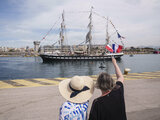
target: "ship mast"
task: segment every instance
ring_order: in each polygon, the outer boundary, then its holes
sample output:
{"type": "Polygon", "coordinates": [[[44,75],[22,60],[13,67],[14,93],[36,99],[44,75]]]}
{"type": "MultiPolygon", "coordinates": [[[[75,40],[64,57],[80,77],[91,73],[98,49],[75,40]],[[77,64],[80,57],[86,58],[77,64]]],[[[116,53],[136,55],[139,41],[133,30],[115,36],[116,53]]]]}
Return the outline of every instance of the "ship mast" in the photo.
{"type": "Polygon", "coordinates": [[[64,33],[65,29],[64,16],[64,9],[62,15],[62,20],[60,34],[60,42],[59,40],[61,48],[61,53],[63,51],[64,41],[64,33]]]}
{"type": "Polygon", "coordinates": [[[93,7],[91,7],[90,16],[89,14],[89,19],[90,21],[88,25],[89,31],[86,36],[86,43],[90,43],[88,45],[88,53],[91,54],[91,49],[92,43],[91,39],[92,41],[92,35],[91,34],[93,25],[92,24],[92,11],[93,7]]]}
{"type": "Polygon", "coordinates": [[[106,31],[106,45],[109,44],[109,39],[108,26],[108,18],[107,16],[107,20],[106,31]]]}

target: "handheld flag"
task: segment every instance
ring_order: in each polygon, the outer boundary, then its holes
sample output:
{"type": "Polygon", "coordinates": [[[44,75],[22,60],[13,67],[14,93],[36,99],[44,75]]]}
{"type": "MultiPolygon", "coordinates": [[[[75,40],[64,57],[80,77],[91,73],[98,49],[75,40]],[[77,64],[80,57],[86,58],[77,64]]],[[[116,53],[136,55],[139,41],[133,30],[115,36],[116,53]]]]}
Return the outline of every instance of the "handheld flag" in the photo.
{"type": "Polygon", "coordinates": [[[113,44],[112,45],[113,53],[120,53],[122,51],[123,47],[124,46],[113,44]]]}
{"type": "Polygon", "coordinates": [[[112,48],[109,44],[104,47],[109,51],[113,53],[113,49],[112,48]]]}

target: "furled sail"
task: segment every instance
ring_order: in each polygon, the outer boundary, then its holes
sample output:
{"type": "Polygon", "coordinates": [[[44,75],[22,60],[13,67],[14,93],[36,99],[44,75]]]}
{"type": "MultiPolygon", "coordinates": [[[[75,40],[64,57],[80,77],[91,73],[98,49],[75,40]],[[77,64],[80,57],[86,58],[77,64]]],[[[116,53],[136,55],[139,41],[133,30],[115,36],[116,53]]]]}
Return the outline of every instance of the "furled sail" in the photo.
{"type": "Polygon", "coordinates": [[[92,38],[91,33],[91,31],[89,31],[86,36],[86,43],[90,42],[92,38]]]}
{"type": "Polygon", "coordinates": [[[65,24],[64,21],[64,12],[63,10],[62,17],[61,29],[60,34],[60,38],[59,42],[61,46],[61,51],[63,51],[64,37],[65,24]]]}
{"type": "Polygon", "coordinates": [[[91,41],[92,43],[91,39],[92,41],[92,37],[91,33],[93,25],[92,24],[92,9],[94,8],[91,8],[90,15],[89,14],[89,19],[90,21],[88,25],[89,31],[86,36],[86,43],[90,43],[88,45],[88,53],[91,53],[91,43],[92,45],[91,41]]]}

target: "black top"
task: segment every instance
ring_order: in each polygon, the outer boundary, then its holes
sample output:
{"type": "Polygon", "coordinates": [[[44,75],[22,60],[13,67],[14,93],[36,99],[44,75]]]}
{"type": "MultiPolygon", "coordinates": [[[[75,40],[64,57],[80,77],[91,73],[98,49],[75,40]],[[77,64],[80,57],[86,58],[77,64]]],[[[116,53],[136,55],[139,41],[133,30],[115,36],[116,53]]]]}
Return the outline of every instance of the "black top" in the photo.
{"type": "Polygon", "coordinates": [[[126,116],[125,107],[124,94],[124,90],[122,82],[118,81],[117,80],[116,85],[114,88],[109,94],[98,98],[93,101],[89,117],[89,120],[127,120],[126,116]]]}

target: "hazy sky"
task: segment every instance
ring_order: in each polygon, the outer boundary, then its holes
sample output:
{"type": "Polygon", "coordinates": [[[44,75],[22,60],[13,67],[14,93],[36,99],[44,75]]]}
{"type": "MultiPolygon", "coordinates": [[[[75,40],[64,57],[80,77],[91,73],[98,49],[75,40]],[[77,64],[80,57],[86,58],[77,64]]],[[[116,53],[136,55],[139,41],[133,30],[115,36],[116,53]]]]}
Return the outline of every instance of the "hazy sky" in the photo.
{"type": "MultiPolygon", "coordinates": [[[[124,41],[126,47],[129,46],[160,46],[160,0],[0,0],[0,46],[17,47],[23,47],[28,46],[33,47],[33,41],[41,40],[57,20],[52,32],[41,42],[41,45],[52,44],[57,41],[59,37],[58,33],[60,24],[60,19],[58,19],[64,9],[65,12],[66,27],[68,28],[66,36],[67,36],[66,43],[71,44],[78,44],[84,41],[87,30],[88,32],[87,26],[89,21],[88,17],[91,6],[94,7],[93,11],[95,11],[101,15],[108,17],[113,23],[116,27],[120,34],[126,38],[124,41]]],[[[105,31],[106,21],[100,17],[93,15],[93,32],[96,35],[93,35],[93,44],[101,44],[105,43],[105,31]]],[[[111,34],[113,33],[113,29],[111,25],[109,26],[111,34]]],[[[116,41],[117,37],[116,35],[110,38],[116,41]]]]}

